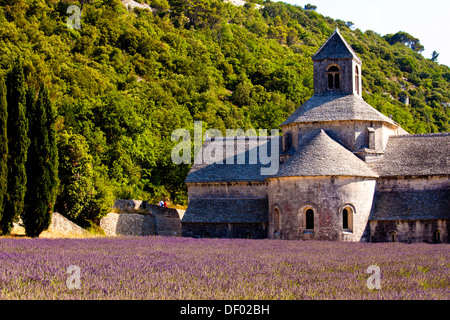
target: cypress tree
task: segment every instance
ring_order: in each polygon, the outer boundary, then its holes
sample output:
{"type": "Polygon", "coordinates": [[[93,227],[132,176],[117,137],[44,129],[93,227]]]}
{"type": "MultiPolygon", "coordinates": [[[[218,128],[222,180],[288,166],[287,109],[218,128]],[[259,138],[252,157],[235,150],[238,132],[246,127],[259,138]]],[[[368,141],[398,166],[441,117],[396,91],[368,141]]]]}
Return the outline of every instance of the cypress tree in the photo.
{"type": "Polygon", "coordinates": [[[58,170],[59,166],[59,158],[57,142],[56,129],[56,112],[51,104],[47,89],[45,89],[45,96],[47,115],[47,123],[49,143],[49,167],[51,187],[50,189],[51,211],[53,211],[56,200],[58,194],[59,184],[58,170]]]}
{"type": "Polygon", "coordinates": [[[23,211],[27,177],[25,166],[27,158],[27,151],[29,146],[28,129],[28,122],[26,116],[26,86],[21,59],[16,59],[13,66],[12,70],[8,73],[6,82],[7,90],[7,103],[8,119],[7,124],[8,146],[9,153],[8,164],[7,190],[5,207],[1,223],[1,229],[3,234],[7,234],[11,231],[13,224],[21,215],[23,211]]]}
{"type": "MultiPolygon", "coordinates": [[[[27,190],[25,200],[25,209],[22,218],[25,228],[26,234],[31,237],[38,237],[40,233],[48,228],[51,222],[51,217],[56,197],[57,183],[57,170],[58,160],[56,144],[56,139],[54,119],[54,114],[46,87],[42,85],[39,92],[38,100],[34,103],[27,103],[27,113],[29,121],[29,128],[30,146],[28,154],[27,167],[27,190]]],[[[30,91],[32,95],[34,91],[30,91]]]]}
{"type": "Polygon", "coordinates": [[[7,177],[7,168],[8,152],[7,129],[7,117],[8,119],[6,96],[6,86],[3,77],[0,77],[0,222],[2,219],[4,207],[4,200],[6,195],[7,177]]]}

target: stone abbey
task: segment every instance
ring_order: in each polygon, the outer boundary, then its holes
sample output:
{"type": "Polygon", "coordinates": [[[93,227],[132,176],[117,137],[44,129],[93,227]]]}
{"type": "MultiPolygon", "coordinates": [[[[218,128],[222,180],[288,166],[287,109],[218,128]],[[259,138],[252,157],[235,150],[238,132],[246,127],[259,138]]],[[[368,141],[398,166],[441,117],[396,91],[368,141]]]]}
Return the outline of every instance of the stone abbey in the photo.
{"type": "Polygon", "coordinates": [[[273,175],[260,175],[262,164],[237,164],[236,160],[219,164],[195,163],[186,180],[189,202],[181,223],[183,236],[229,238],[256,238],[375,242],[399,241],[404,242],[449,243],[450,209],[450,133],[410,135],[396,122],[377,111],[362,99],[362,61],[337,29],[312,58],[314,67],[314,95],[280,125],[283,135],[262,140],[255,137],[245,139],[245,148],[225,148],[226,140],[239,138],[209,139],[204,145],[223,149],[224,158],[248,157],[252,150],[267,146],[275,141],[280,144],[279,171],[273,175]]]}

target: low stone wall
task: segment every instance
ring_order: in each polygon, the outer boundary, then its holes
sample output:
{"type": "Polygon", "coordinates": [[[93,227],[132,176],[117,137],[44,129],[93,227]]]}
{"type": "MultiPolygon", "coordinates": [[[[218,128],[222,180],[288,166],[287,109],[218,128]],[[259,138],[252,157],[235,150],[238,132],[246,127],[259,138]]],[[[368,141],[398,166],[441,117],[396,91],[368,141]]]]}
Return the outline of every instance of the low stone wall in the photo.
{"type": "MultiPolygon", "coordinates": [[[[92,236],[89,232],[84,229],[57,212],[53,212],[51,222],[49,228],[41,233],[40,237],[48,238],[59,237],[83,237],[92,236]]],[[[25,235],[25,229],[23,223],[20,218],[19,221],[13,223],[13,228],[10,234],[19,235],[25,235]]]]}
{"type": "Polygon", "coordinates": [[[101,219],[100,223],[100,227],[104,230],[106,235],[114,236],[119,235],[125,235],[146,236],[150,235],[173,236],[181,236],[181,220],[184,214],[184,210],[180,210],[171,208],[167,208],[149,204],[145,201],[135,200],[117,200],[113,207],[119,213],[110,213],[101,219]]]}
{"type": "Polygon", "coordinates": [[[73,235],[89,235],[89,232],[79,226],[60,214],[56,212],[52,212],[52,220],[48,230],[49,232],[64,233],[70,234],[73,235]]]}
{"type": "Polygon", "coordinates": [[[106,235],[127,235],[146,236],[155,234],[155,220],[153,216],[149,215],[126,213],[119,214],[115,213],[110,213],[102,218],[100,222],[100,226],[104,231],[106,235]]]}

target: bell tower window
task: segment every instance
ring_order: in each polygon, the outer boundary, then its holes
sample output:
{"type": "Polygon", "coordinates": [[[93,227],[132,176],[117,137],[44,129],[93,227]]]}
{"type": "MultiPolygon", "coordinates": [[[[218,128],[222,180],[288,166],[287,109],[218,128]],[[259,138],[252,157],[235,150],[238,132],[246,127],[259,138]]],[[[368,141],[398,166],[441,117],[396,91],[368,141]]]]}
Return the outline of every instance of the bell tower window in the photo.
{"type": "Polygon", "coordinates": [[[360,82],[359,69],[357,65],[355,68],[355,86],[357,95],[360,95],[360,82]]]}
{"type": "Polygon", "coordinates": [[[328,81],[328,89],[331,90],[335,90],[340,89],[340,71],[338,67],[333,65],[334,66],[329,67],[327,71],[328,81]]]}

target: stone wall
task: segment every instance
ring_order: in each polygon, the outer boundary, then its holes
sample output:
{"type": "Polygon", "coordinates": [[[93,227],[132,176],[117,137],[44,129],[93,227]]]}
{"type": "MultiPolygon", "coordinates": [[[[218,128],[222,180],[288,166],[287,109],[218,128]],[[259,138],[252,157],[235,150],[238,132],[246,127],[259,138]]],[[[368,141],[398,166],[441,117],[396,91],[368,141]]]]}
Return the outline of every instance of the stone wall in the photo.
{"type": "Polygon", "coordinates": [[[269,238],[296,239],[306,239],[340,241],[369,241],[369,227],[368,220],[370,215],[375,189],[375,180],[367,180],[356,177],[296,177],[292,178],[277,178],[269,180],[269,215],[270,223],[269,238]],[[351,230],[343,230],[343,208],[348,208],[352,216],[352,223],[351,230]],[[314,230],[306,229],[305,213],[310,208],[314,211],[314,230]],[[275,229],[277,214],[276,210],[278,210],[280,218],[280,229],[278,233],[275,229]]]}
{"type": "Polygon", "coordinates": [[[104,230],[105,234],[110,236],[123,235],[145,236],[152,235],[156,234],[155,229],[155,220],[153,215],[149,215],[128,213],[116,214],[118,213],[110,213],[101,219],[100,223],[100,227],[104,230]]]}
{"type": "Polygon", "coordinates": [[[267,199],[267,182],[263,181],[264,182],[238,182],[216,183],[192,183],[188,184],[188,193],[189,199],[218,198],[242,199],[253,198],[267,199]]]}
{"type": "MultiPolygon", "coordinates": [[[[396,200],[400,197],[395,197],[387,204],[388,206],[381,208],[377,207],[378,218],[374,218],[370,223],[370,236],[371,242],[388,242],[392,241],[394,236],[395,241],[407,243],[423,242],[430,243],[434,243],[441,242],[446,243],[450,242],[449,231],[450,233],[450,224],[448,219],[437,219],[446,217],[441,213],[436,214],[436,203],[440,204],[445,212],[445,203],[449,203],[447,198],[447,202],[434,201],[435,203],[426,203],[416,211],[413,202],[401,208],[409,214],[404,215],[404,219],[400,220],[396,208],[396,200]],[[380,210],[386,212],[382,215],[378,214],[380,210]]],[[[398,194],[412,192],[419,192],[424,195],[436,193],[448,187],[449,183],[449,179],[448,175],[435,175],[437,176],[407,177],[385,177],[377,181],[377,192],[391,193],[398,194]]]]}
{"type": "Polygon", "coordinates": [[[433,176],[426,176],[418,177],[414,176],[410,177],[385,177],[377,180],[377,191],[388,191],[411,190],[431,191],[449,186],[449,179],[448,175],[435,175],[433,176]]]}
{"type": "Polygon", "coordinates": [[[371,238],[371,242],[389,242],[396,241],[394,242],[413,243],[423,242],[430,243],[450,243],[449,230],[450,232],[450,224],[448,220],[412,220],[408,221],[370,221],[371,238]]]}
{"type": "Polygon", "coordinates": [[[106,235],[114,236],[117,235],[127,235],[146,236],[151,235],[174,236],[181,236],[181,220],[184,214],[184,210],[180,210],[171,208],[165,208],[149,204],[145,201],[135,200],[117,200],[113,207],[119,213],[110,213],[101,219],[100,223],[100,227],[104,230],[106,235]]]}
{"type": "MultiPolygon", "coordinates": [[[[80,237],[82,238],[92,236],[89,232],[84,229],[60,214],[54,211],[52,214],[51,222],[48,229],[42,232],[39,237],[44,238],[58,238],[62,237],[67,238],[76,238],[80,237]]],[[[26,235],[25,230],[22,219],[19,219],[19,221],[13,223],[13,228],[10,234],[23,236],[26,235]]]]}
{"type": "MultiPolygon", "coordinates": [[[[195,215],[199,212],[193,212],[192,206],[196,201],[200,201],[214,203],[221,202],[221,208],[206,209],[209,216],[221,216],[215,218],[211,221],[195,222],[196,223],[183,221],[182,226],[182,233],[184,237],[227,238],[243,238],[260,239],[267,238],[268,224],[260,221],[256,222],[249,218],[250,221],[243,221],[240,217],[245,210],[249,217],[254,217],[254,213],[262,208],[252,206],[253,201],[259,204],[261,200],[265,200],[266,204],[263,209],[263,214],[267,215],[267,182],[263,181],[258,182],[236,182],[214,183],[188,183],[188,193],[190,209],[187,214],[195,215]],[[242,212],[239,206],[244,206],[242,212]]],[[[201,211],[205,210],[206,204],[201,211]]]]}
{"type": "Polygon", "coordinates": [[[48,230],[49,233],[53,233],[62,235],[79,236],[88,236],[89,232],[79,226],[57,212],[52,212],[52,220],[48,230]]]}
{"type": "MultiPolygon", "coordinates": [[[[354,86],[354,71],[357,64],[351,59],[335,59],[331,60],[326,60],[314,61],[314,94],[322,94],[330,92],[328,89],[328,78],[327,71],[330,66],[337,65],[340,71],[340,89],[335,91],[342,94],[356,94],[354,86]]],[[[362,67],[358,66],[359,70],[361,73],[361,68],[362,67]]]]}
{"type": "Polygon", "coordinates": [[[232,238],[263,239],[267,239],[267,225],[262,223],[183,223],[182,230],[184,237],[205,238],[232,238]]]}
{"type": "MultiPolygon", "coordinates": [[[[284,134],[290,131],[292,138],[292,145],[297,149],[302,136],[314,130],[323,129],[331,136],[337,140],[343,145],[352,151],[356,152],[369,145],[369,133],[368,128],[373,128],[375,131],[374,141],[375,145],[374,149],[380,152],[385,150],[389,137],[404,132],[404,130],[400,131],[390,127],[388,127],[381,122],[371,121],[330,121],[326,122],[322,122],[295,124],[291,124],[282,128],[284,134]]],[[[282,143],[284,143],[283,138],[282,143]]]]}

